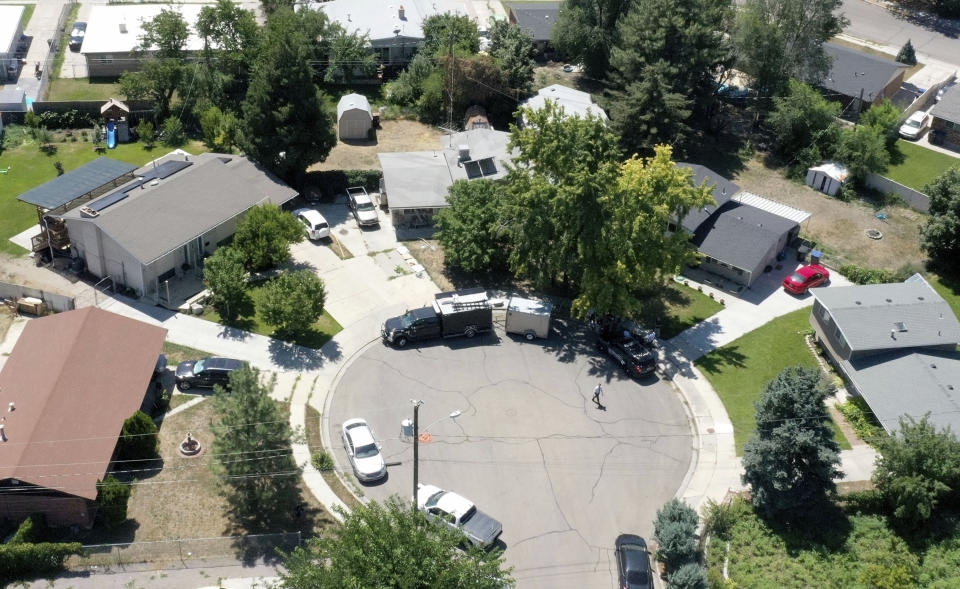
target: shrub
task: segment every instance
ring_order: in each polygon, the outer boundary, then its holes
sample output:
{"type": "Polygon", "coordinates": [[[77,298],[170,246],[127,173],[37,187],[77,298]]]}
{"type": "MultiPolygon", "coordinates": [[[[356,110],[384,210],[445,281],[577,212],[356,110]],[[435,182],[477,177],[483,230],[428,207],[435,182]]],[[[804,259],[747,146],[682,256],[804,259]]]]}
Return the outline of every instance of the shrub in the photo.
{"type": "Polygon", "coordinates": [[[40,124],[40,117],[36,113],[32,111],[27,111],[24,117],[24,123],[27,127],[32,128],[37,128],[40,124]]]}
{"type": "Polygon", "coordinates": [[[111,528],[123,523],[127,518],[127,504],[131,491],[130,486],[121,482],[111,475],[107,475],[105,479],[99,483],[97,502],[100,508],[100,512],[107,527],[111,528]]]}
{"type": "Polygon", "coordinates": [[[136,131],[139,139],[147,145],[151,145],[155,141],[154,124],[144,118],[136,127],[136,131]]]}
{"type": "Polygon", "coordinates": [[[658,543],[657,558],[666,564],[668,571],[672,571],[693,560],[696,554],[696,529],[698,522],[697,512],[684,503],[676,499],[672,499],[657,511],[656,518],[654,522],[654,536],[658,543]]]}
{"type": "Polygon", "coordinates": [[[91,114],[74,110],[62,112],[47,111],[40,113],[38,117],[38,125],[50,129],[66,129],[73,128],[90,127],[94,125],[96,120],[94,116],[91,114]]]}
{"type": "Polygon", "coordinates": [[[841,413],[857,434],[862,439],[869,442],[878,436],[883,435],[883,431],[871,410],[862,397],[852,397],[847,402],[836,405],[837,409],[841,413]]]}
{"type": "Polygon", "coordinates": [[[330,471],[334,470],[334,461],[332,457],[328,452],[322,450],[312,454],[312,463],[315,468],[320,471],[330,471]]]}
{"type": "Polygon", "coordinates": [[[129,418],[124,423],[118,445],[118,455],[121,460],[136,460],[153,458],[157,456],[159,442],[157,437],[158,427],[148,415],[138,410],[129,418]]]}
{"type": "Polygon", "coordinates": [[[290,257],[289,246],[302,240],[305,234],[304,226],[292,215],[274,204],[268,203],[250,208],[246,215],[237,225],[232,246],[243,254],[245,266],[250,272],[274,268],[287,261],[290,257]]]}
{"type": "Polygon", "coordinates": [[[51,575],[63,569],[64,563],[68,556],[82,554],[82,545],[78,542],[72,543],[27,543],[11,545],[0,545],[0,583],[4,583],[18,579],[27,579],[47,575],[51,575]]]}
{"type": "Polygon", "coordinates": [[[682,566],[668,576],[668,589],[708,589],[708,585],[706,572],[704,568],[695,563],[689,563],[682,566]]]}
{"type": "Polygon", "coordinates": [[[896,61],[902,63],[909,65],[917,65],[915,50],[909,38],[908,40],[901,48],[896,57],[896,61]]]}
{"type": "Polygon", "coordinates": [[[41,514],[33,514],[21,523],[13,537],[9,540],[9,544],[15,544],[36,543],[42,540],[46,529],[45,517],[41,514]]]}
{"type": "Polygon", "coordinates": [[[839,271],[853,283],[862,285],[867,284],[881,284],[903,281],[907,276],[900,276],[898,272],[884,269],[871,269],[850,264],[839,267],[839,271]]]}
{"type": "Polygon", "coordinates": [[[346,192],[347,187],[362,186],[371,192],[379,191],[382,174],[381,170],[330,170],[332,171],[311,172],[306,175],[306,184],[316,187],[320,190],[325,198],[331,199],[346,192]]]}
{"type": "Polygon", "coordinates": [[[705,531],[722,539],[729,539],[729,533],[735,523],[750,511],[748,504],[742,499],[738,498],[728,502],[716,502],[710,499],[704,509],[704,527],[705,531]]]}
{"type": "Polygon", "coordinates": [[[264,322],[276,328],[277,332],[283,334],[300,334],[310,331],[314,323],[322,317],[325,298],[325,290],[323,282],[312,270],[300,270],[281,275],[264,286],[258,305],[258,310],[264,322]]]}
{"type": "Polygon", "coordinates": [[[186,141],[186,136],[182,122],[177,117],[169,117],[162,122],[163,133],[162,142],[169,147],[181,147],[186,141]]]}

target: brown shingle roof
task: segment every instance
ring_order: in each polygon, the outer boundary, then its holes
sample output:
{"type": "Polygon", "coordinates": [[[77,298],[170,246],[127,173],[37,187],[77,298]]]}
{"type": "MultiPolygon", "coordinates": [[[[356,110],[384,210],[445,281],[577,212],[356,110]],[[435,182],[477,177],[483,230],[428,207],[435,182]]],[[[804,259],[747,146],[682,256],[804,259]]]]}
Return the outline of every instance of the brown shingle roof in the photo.
{"type": "Polygon", "coordinates": [[[0,374],[0,416],[4,419],[6,442],[0,442],[0,480],[13,479],[94,500],[97,494],[96,482],[105,476],[124,421],[140,408],[166,335],[165,329],[92,307],[29,321],[0,374]],[[8,411],[9,402],[15,402],[15,411],[8,411]]]}

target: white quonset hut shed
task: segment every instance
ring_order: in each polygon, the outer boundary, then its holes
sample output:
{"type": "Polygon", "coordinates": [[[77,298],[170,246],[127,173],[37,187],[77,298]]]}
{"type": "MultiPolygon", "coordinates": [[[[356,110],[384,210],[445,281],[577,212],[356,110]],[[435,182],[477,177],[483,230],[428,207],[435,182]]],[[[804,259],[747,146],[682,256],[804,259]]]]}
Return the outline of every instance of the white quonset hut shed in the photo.
{"type": "Polygon", "coordinates": [[[340,139],[367,139],[373,120],[371,108],[369,102],[365,96],[354,93],[343,96],[338,103],[337,111],[338,131],[340,139]]]}

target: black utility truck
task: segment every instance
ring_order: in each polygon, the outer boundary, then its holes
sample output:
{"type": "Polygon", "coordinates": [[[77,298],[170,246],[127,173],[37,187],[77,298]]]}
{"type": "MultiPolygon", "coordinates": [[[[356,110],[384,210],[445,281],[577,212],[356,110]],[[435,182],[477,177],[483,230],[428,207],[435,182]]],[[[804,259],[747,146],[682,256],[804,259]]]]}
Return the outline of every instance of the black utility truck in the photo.
{"type": "Polygon", "coordinates": [[[481,288],[474,288],[435,294],[434,305],[407,311],[404,315],[387,319],[382,326],[381,333],[383,340],[399,347],[404,347],[410,341],[444,337],[464,336],[471,338],[480,333],[492,331],[493,327],[492,308],[485,290],[481,288]]]}

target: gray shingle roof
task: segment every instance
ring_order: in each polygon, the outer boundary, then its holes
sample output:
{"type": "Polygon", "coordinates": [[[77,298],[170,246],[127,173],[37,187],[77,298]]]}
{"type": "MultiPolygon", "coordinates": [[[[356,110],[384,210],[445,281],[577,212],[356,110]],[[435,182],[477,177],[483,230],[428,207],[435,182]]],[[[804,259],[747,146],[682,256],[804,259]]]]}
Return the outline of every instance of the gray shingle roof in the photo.
{"type": "Polygon", "coordinates": [[[880,95],[898,71],[909,67],[890,59],[883,58],[840,45],[828,42],[823,45],[824,50],[831,60],[831,69],[822,82],[822,87],[847,96],[858,97],[862,88],[864,101],[871,102],[880,95]]]}
{"type": "Polygon", "coordinates": [[[87,194],[119,178],[136,170],[136,166],[106,157],[101,157],[17,196],[19,200],[48,209],[55,209],[87,194]]]}
{"type": "Polygon", "coordinates": [[[948,121],[960,124],[960,89],[958,84],[945,92],[941,99],[931,110],[931,114],[935,117],[948,121]]]}
{"type": "Polygon", "coordinates": [[[828,309],[852,351],[877,350],[891,350],[955,344],[960,342],[960,324],[948,304],[924,281],[911,281],[903,283],[822,288],[811,291],[824,307],[828,309]],[[898,323],[902,323],[906,331],[901,331],[898,323]]]}
{"type": "Polygon", "coordinates": [[[531,33],[535,41],[551,41],[552,29],[558,18],[560,7],[560,2],[513,2],[506,5],[512,12],[520,28],[531,33]]]}
{"type": "Polygon", "coordinates": [[[713,214],[721,206],[728,202],[736,193],[740,192],[740,187],[714,171],[702,165],[683,162],[677,162],[676,166],[690,169],[693,173],[692,180],[693,184],[699,187],[705,182],[710,185],[715,185],[712,192],[716,205],[709,205],[701,210],[691,210],[681,223],[684,228],[691,232],[695,232],[697,228],[713,214]]]}
{"type": "Polygon", "coordinates": [[[694,234],[693,242],[701,253],[741,269],[752,271],[761,263],[772,245],[776,244],[781,237],[795,227],[797,223],[775,214],[750,206],[731,201],[726,203],[697,228],[694,234]]]}
{"type": "MultiPolygon", "coordinates": [[[[298,193],[254,162],[242,156],[207,153],[189,157],[192,165],[158,182],[154,187],[150,182],[130,192],[128,197],[100,211],[98,217],[82,218],[79,208],[69,211],[64,217],[93,223],[145,265],[260,203],[282,204],[294,198],[298,193]]],[[[162,159],[168,161],[183,159],[184,155],[171,155],[162,159]]],[[[145,172],[153,168],[148,165],[140,170],[145,172]]]]}
{"type": "Polygon", "coordinates": [[[954,351],[915,350],[900,350],[852,361],[840,361],[843,368],[887,432],[897,429],[900,416],[906,415],[919,419],[929,412],[931,422],[940,428],[949,426],[955,434],[960,432],[960,354],[954,351]]]}

